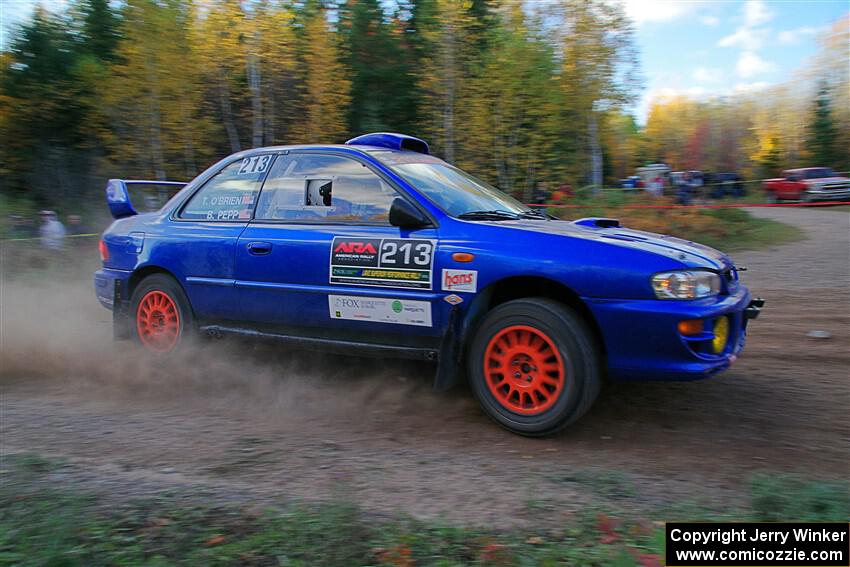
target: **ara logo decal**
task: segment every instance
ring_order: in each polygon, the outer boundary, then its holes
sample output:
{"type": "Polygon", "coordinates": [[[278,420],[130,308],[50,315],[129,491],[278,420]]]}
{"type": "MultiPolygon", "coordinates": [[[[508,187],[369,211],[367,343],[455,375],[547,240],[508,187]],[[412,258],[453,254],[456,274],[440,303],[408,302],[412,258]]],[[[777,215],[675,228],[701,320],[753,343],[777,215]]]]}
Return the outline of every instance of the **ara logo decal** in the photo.
{"type": "Polygon", "coordinates": [[[355,242],[343,241],[338,244],[334,250],[334,253],[344,253],[367,254],[377,254],[377,250],[371,242],[355,242]]]}
{"type": "Polygon", "coordinates": [[[477,270],[472,270],[442,269],[442,291],[454,291],[477,292],[477,270]]]}
{"type": "Polygon", "coordinates": [[[389,238],[335,237],[330,248],[329,282],[333,284],[420,289],[433,289],[433,261],[436,245],[436,241],[423,239],[389,238]]]}
{"type": "Polygon", "coordinates": [[[454,306],[459,304],[463,302],[465,300],[459,296],[455,294],[451,294],[449,295],[444,297],[444,300],[448,303],[454,306]]]}

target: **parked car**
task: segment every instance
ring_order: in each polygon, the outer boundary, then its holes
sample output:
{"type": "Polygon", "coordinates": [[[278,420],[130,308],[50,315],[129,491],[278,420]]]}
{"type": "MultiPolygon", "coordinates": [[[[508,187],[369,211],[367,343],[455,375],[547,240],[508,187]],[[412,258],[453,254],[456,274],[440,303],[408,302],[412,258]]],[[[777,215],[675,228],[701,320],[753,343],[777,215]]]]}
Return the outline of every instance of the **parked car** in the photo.
{"type": "Polygon", "coordinates": [[[643,181],[640,176],[635,175],[624,179],[620,179],[620,186],[626,193],[633,192],[641,192],[645,189],[645,185],[643,181]]]}
{"type": "Polygon", "coordinates": [[[708,191],[708,195],[716,199],[728,197],[743,197],[746,193],[745,187],[741,177],[737,173],[729,172],[724,173],[711,173],[706,175],[706,186],[708,191]]]}
{"type": "Polygon", "coordinates": [[[258,148],[231,155],[197,176],[156,213],[137,214],[130,200],[126,180],[112,179],[107,186],[107,201],[115,221],[104,233],[99,247],[103,266],[95,275],[96,297],[112,312],[116,337],[131,339],[158,356],[182,348],[194,335],[266,337],[328,353],[406,357],[437,362],[435,388],[447,388],[465,375],[485,412],[502,426],[524,435],[545,435],[573,423],[590,408],[604,378],[682,380],[705,378],[730,367],[744,348],[748,320],[757,316],[764,301],[752,299],[729,256],[692,242],[623,228],[616,220],[596,217],[564,222],[532,209],[473,176],[429,154],[427,142],[409,136],[383,133],[360,136],[342,145],[310,145],[258,148]]]}
{"type": "Polygon", "coordinates": [[[765,180],[764,185],[767,201],[772,202],[778,202],[784,200],[797,200],[807,202],[827,200],[844,200],[850,198],[850,178],[837,175],[830,167],[810,167],[808,168],[790,169],[783,172],[783,177],[765,180]]]}

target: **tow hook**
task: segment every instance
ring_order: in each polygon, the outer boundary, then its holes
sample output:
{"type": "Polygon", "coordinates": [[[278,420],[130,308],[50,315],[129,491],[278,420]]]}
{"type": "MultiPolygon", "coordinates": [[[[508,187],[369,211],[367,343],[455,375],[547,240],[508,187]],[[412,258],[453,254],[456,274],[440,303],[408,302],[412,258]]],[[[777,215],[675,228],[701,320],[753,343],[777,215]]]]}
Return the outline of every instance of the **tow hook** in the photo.
{"type": "Polygon", "coordinates": [[[753,298],[750,302],[748,306],[744,311],[744,315],[746,319],[757,319],[766,301],[762,298],[753,298]]]}

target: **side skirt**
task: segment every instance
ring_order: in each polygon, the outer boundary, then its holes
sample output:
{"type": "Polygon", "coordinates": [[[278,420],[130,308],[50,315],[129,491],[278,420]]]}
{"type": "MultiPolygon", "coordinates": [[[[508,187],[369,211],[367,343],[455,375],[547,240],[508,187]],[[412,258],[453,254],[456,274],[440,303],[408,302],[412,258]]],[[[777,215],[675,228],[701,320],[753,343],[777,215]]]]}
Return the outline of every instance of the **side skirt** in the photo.
{"type": "Polygon", "coordinates": [[[361,356],[384,357],[420,360],[435,361],[439,359],[439,351],[434,349],[390,345],[297,336],[245,328],[216,325],[200,326],[200,331],[214,337],[225,335],[233,335],[281,341],[294,347],[308,349],[320,347],[325,352],[361,356]]]}

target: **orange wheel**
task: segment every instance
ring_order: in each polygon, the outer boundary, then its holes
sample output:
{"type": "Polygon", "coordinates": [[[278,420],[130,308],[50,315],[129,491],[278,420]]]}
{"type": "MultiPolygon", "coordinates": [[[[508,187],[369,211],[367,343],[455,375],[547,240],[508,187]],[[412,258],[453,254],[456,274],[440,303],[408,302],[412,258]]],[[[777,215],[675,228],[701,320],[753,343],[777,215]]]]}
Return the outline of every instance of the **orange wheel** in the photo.
{"type": "Polygon", "coordinates": [[[565,371],[564,360],[551,338],[540,330],[526,325],[512,325],[502,329],[491,338],[485,352],[484,371],[487,386],[496,400],[509,411],[524,415],[534,415],[544,412],[553,406],[563,390],[565,382],[565,371]]]}
{"type": "Polygon", "coordinates": [[[139,339],[143,346],[152,351],[159,353],[167,353],[174,349],[180,339],[181,321],[179,309],[174,299],[168,294],[161,290],[153,290],[146,293],[139,302],[136,314],[136,326],[139,339]]]}
{"type": "Polygon", "coordinates": [[[590,408],[598,393],[600,385],[600,359],[595,338],[583,318],[567,306],[552,299],[535,297],[510,300],[491,309],[478,324],[467,348],[467,374],[471,389],[486,414],[499,424],[516,433],[529,436],[548,435],[576,421],[590,408]]]}

